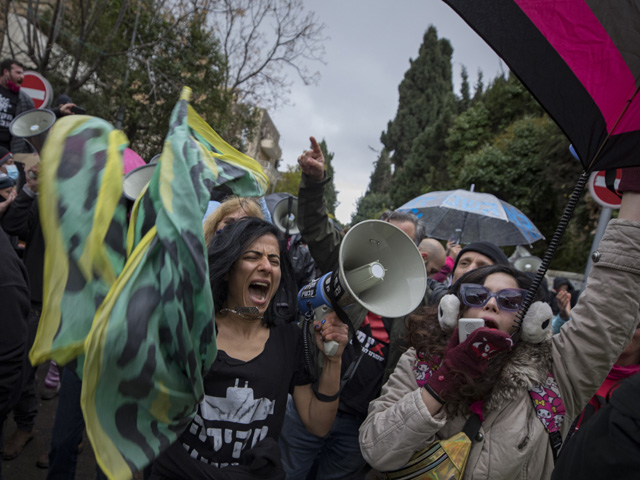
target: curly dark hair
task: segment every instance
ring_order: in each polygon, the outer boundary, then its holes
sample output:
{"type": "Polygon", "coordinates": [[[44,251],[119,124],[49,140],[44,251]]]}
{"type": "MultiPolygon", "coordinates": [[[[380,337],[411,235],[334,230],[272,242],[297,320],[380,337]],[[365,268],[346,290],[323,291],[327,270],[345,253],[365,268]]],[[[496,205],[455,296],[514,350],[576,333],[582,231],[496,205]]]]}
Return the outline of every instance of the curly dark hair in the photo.
{"type": "Polygon", "coordinates": [[[290,322],[295,318],[297,307],[297,288],[293,271],[286,246],[286,242],[280,230],[274,225],[259,218],[247,217],[226,226],[212,238],[208,251],[210,282],[213,295],[215,313],[218,313],[223,307],[228,295],[228,283],[225,277],[235,263],[253,242],[265,235],[273,235],[277,240],[279,246],[281,277],[280,284],[264,315],[263,322],[266,326],[273,326],[278,321],[290,322]]]}
{"type": "MultiPolygon", "coordinates": [[[[410,316],[407,322],[407,343],[416,350],[418,357],[427,362],[433,367],[437,367],[442,359],[451,336],[451,332],[446,332],[441,329],[438,319],[438,305],[423,307],[410,316]]],[[[464,372],[456,372],[456,374],[465,376],[467,380],[462,387],[453,392],[447,392],[444,397],[446,401],[444,408],[447,414],[454,415],[458,413],[467,414],[471,404],[478,400],[485,399],[490,393],[500,373],[518,347],[517,343],[511,352],[496,356],[480,379],[472,379],[464,372]]],[[[497,273],[503,273],[509,275],[515,279],[520,289],[529,289],[532,282],[529,276],[509,266],[497,264],[479,268],[468,272],[449,288],[447,293],[457,295],[463,306],[460,294],[460,286],[465,283],[483,284],[488,276],[497,273]]],[[[534,301],[545,299],[543,291],[539,289],[535,296],[534,301]]]]}

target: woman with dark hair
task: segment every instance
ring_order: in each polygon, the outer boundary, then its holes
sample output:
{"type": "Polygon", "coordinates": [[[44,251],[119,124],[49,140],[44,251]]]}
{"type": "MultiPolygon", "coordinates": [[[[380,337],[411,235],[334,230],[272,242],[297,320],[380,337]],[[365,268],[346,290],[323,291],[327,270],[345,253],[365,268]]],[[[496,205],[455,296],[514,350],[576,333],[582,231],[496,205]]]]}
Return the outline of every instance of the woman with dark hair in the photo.
{"type": "Polygon", "coordinates": [[[557,335],[551,336],[551,310],[548,304],[539,301],[533,302],[519,329],[514,322],[530,281],[524,274],[506,266],[488,266],[467,273],[454,284],[437,309],[423,310],[410,319],[408,341],[411,348],[402,356],[379,398],[371,402],[367,418],[359,430],[362,454],[375,469],[390,471],[405,467],[413,455],[439,440],[449,439],[462,431],[468,418],[480,417],[479,433],[471,435],[472,442],[464,475],[455,478],[515,479],[520,478],[547,479],[551,477],[558,445],[556,439],[565,436],[573,419],[596,391],[635,331],[640,303],[635,287],[640,281],[640,195],[640,174],[639,167],[625,185],[623,176],[624,193],[619,218],[611,221],[594,257],[594,264],[585,291],[572,312],[572,319],[557,335]],[[461,342],[457,326],[461,318],[482,319],[485,326],[473,331],[461,342]]]}
{"type": "Polygon", "coordinates": [[[341,365],[340,354],[348,341],[347,326],[338,321],[315,322],[316,340],[321,348],[322,341],[335,340],[340,344],[338,355],[325,357],[323,370],[313,389],[311,376],[304,369],[302,331],[288,320],[297,313],[288,305],[296,305],[296,288],[284,240],[277,227],[261,219],[245,218],[227,226],[215,235],[209,248],[210,281],[214,299],[218,356],[205,378],[205,397],[199,405],[195,417],[177,442],[153,464],[152,479],[236,478],[233,475],[255,475],[261,478],[283,478],[277,441],[283,423],[288,393],[292,396],[307,428],[316,435],[323,436],[329,431],[337,412],[341,365]]]}

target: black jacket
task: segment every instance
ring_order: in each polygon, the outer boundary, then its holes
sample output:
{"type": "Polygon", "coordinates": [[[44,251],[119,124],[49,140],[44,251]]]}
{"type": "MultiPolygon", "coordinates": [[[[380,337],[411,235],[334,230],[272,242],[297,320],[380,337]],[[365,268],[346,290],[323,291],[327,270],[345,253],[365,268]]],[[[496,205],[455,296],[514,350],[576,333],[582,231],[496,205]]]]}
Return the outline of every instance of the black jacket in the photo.
{"type": "Polygon", "coordinates": [[[23,188],[9,207],[2,219],[2,227],[7,234],[16,235],[26,242],[23,258],[29,276],[31,288],[31,300],[38,304],[42,304],[43,290],[43,276],[45,243],[40,224],[37,197],[30,197],[23,188]]]}
{"type": "Polygon", "coordinates": [[[26,354],[27,334],[27,325],[30,306],[29,295],[29,283],[26,268],[13,249],[4,231],[0,228],[0,329],[1,333],[0,338],[0,423],[12,408],[21,391],[23,366],[26,354]]]}
{"type": "Polygon", "coordinates": [[[573,435],[562,449],[552,476],[552,480],[588,479],[592,480],[619,479],[638,479],[640,470],[640,411],[637,404],[640,397],[640,374],[636,374],[624,381],[611,397],[610,401],[593,416],[573,435]]]}

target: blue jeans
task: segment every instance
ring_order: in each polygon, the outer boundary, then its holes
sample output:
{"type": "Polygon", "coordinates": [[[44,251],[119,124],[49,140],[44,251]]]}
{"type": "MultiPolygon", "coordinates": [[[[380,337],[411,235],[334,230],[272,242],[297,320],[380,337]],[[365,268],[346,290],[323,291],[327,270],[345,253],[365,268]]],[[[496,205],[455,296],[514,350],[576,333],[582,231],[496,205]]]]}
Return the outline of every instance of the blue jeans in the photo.
{"type": "MultiPolygon", "coordinates": [[[[80,403],[81,397],[82,382],[73,370],[65,367],[62,372],[59,396],[54,425],[51,435],[51,443],[49,455],[49,468],[46,480],[71,480],[75,478],[78,454],[78,446],[81,441],[85,425],[80,403]]],[[[107,479],[97,465],[97,480],[107,479]]]]}
{"type": "Polygon", "coordinates": [[[364,419],[355,416],[339,412],[328,435],[321,437],[316,436],[307,431],[296,410],[292,399],[290,397],[286,411],[285,420],[279,442],[281,447],[283,467],[289,480],[302,480],[307,479],[312,466],[317,462],[317,474],[314,478],[318,480],[364,479],[369,468],[361,453],[358,438],[359,428],[364,419]]]}

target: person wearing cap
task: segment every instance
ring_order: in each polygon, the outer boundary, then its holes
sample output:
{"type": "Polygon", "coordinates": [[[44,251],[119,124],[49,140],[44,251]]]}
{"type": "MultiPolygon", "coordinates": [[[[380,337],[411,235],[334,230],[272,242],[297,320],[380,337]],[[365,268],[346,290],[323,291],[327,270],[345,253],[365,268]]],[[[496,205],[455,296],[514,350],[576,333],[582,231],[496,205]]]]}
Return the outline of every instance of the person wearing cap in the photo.
{"type": "Polygon", "coordinates": [[[0,219],[3,217],[4,213],[9,207],[10,204],[12,203],[16,196],[15,188],[15,181],[10,177],[4,173],[0,173],[0,219]]]}
{"type": "MultiPolygon", "coordinates": [[[[457,256],[452,271],[452,283],[454,283],[463,275],[468,272],[483,266],[492,265],[509,265],[509,261],[505,253],[496,245],[490,242],[482,241],[472,243],[461,249],[457,256]]],[[[437,305],[442,297],[447,293],[448,286],[442,283],[436,286],[430,285],[432,290],[428,300],[428,305],[437,305]]]]}
{"type": "Polygon", "coordinates": [[[35,108],[33,100],[20,88],[24,78],[24,66],[19,62],[13,59],[3,59],[0,63],[0,145],[13,153],[30,153],[30,148],[23,138],[17,137],[13,137],[10,132],[9,127],[15,117],[24,112],[35,108]]]}
{"type": "Polygon", "coordinates": [[[9,150],[2,146],[0,146],[0,172],[6,175],[12,179],[14,184],[18,182],[19,173],[18,169],[14,162],[13,155],[9,150]]]}

